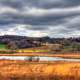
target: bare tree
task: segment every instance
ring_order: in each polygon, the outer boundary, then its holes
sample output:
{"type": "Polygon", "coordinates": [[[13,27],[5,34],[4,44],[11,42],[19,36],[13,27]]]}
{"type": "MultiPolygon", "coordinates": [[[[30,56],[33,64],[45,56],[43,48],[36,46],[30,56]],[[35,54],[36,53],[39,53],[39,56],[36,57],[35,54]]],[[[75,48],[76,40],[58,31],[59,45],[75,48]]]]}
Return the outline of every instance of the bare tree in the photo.
{"type": "Polygon", "coordinates": [[[8,48],[14,50],[18,48],[15,42],[14,41],[10,41],[7,45],[8,48]]]}

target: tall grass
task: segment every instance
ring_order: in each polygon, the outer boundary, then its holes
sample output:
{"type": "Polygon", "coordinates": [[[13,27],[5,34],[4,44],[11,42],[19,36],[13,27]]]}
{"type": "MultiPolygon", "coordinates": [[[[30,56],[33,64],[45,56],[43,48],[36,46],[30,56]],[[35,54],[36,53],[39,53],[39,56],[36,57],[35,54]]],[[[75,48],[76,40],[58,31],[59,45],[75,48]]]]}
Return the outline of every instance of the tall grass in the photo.
{"type": "Polygon", "coordinates": [[[3,77],[1,74],[0,79],[1,80],[6,80],[4,79],[9,80],[80,80],[80,77],[72,76],[56,76],[58,75],[50,76],[26,76],[24,75],[20,76],[16,75],[12,76],[9,76],[3,77]]]}

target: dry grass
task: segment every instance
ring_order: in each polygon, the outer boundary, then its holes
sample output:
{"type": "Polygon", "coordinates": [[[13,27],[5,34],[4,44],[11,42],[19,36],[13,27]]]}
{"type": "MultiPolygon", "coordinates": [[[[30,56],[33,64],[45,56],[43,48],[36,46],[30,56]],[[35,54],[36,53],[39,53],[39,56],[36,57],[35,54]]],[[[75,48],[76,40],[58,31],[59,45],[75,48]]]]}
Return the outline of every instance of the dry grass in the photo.
{"type": "Polygon", "coordinates": [[[15,61],[9,60],[11,61],[7,60],[1,60],[0,63],[0,80],[80,80],[80,63],[78,62],[54,62],[48,63],[50,62],[46,63],[38,62],[40,63],[34,62],[19,61],[15,61]]]}

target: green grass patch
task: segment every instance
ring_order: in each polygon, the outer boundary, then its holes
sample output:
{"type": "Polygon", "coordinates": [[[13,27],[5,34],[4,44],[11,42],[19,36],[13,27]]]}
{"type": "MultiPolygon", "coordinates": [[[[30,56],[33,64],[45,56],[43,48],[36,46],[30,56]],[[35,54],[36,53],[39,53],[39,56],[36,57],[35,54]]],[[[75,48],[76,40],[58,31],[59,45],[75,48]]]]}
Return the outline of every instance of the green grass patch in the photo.
{"type": "Polygon", "coordinates": [[[6,45],[2,43],[0,43],[0,49],[7,49],[6,45]]]}

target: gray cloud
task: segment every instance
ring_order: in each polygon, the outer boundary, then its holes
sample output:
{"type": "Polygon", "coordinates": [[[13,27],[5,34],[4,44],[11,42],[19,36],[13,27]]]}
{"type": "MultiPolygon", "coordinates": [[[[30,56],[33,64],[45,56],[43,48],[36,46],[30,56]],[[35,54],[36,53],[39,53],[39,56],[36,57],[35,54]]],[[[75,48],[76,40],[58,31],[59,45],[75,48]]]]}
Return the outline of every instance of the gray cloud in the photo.
{"type": "MultiPolygon", "coordinates": [[[[6,33],[6,29],[10,29],[8,30],[7,31],[11,31],[11,27],[14,34],[18,33],[17,32],[22,34],[27,31],[31,32],[30,34],[34,32],[38,33],[38,32],[43,35],[44,33],[44,35],[48,35],[52,37],[62,37],[77,36],[77,35],[80,36],[78,33],[79,33],[80,29],[80,0],[0,0],[0,30],[1,32],[6,34],[5,31],[6,33]],[[19,27],[25,31],[19,32],[21,30],[17,30],[20,28],[16,28],[16,29],[16,33],[14,29],[16,26],[17,24],[18,26],[19,27]],[[26,28],[22,27],[22,25],[25,25],[26,28]],[[26,27],[29,25],[30,25],[30,27],[26,27]]],[[[28,33],[26,34],[23,35],[29,35],[28,33]]]]}

